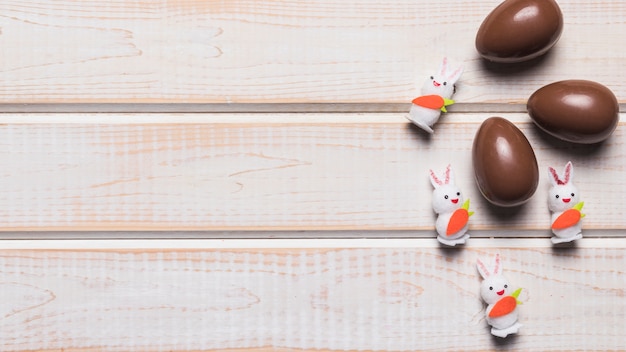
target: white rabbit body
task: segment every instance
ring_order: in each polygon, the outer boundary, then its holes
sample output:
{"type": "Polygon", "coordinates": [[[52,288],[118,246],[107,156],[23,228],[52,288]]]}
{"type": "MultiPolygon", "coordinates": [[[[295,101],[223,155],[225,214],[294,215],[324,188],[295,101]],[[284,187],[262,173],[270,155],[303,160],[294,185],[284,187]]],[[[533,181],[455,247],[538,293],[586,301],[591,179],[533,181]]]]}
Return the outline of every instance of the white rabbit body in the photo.
{"type": "Polygon", "coordinates": [[[421,90],[422,96],[415,98],[412,103],[408,118],[415,125],[432,134],[433,132],[432,126],[436,123],[440,116],[442,111],[446,113],[446,106],[453,104],[454,102],[451,98],[455,89],[455,84],[461,76],[463,69],[459,67],[452,71],[448,70],[446,57],[444,58],[442,64],[438,73],[431,76],[425,82],[421,90]]]}
{"type": "Polygon", "coordinates": [[[555,236],[551,238],[552,242],[556,244],[571,241],[582,238],[582,219],[585,215],[580,212],[584,203],[580,201],[580,196],[578,190],[572,182],[573,172],[572,162],[568,162],[565,167],[562,175],[559,175],[554,168],[549,167],[550,179],[552,185],[549,191],[548,208],[552,212],[551,219],[551,229],[555,236]]]}
{"type": "Polygon", "coordinates": [[[496,255],[494,266],[491,270],[479,259],[477,259],[477,267],[480,274],[484,280],[481,282],[480,293],[482,298],[488,305],[485,311],[486,319],[487,323],[492,327],[491,334],[498,337],[504,338],[511,334],[517,333],[522,325],[518,321],[518,312],[517,307],[520,303],[517,299],[521,289],[514,291],[506,278],[502,275],[499,255],[496,255]]]}
{"type": "Polygon", "coordinates": [[[458,244],[463,244],[470,237],[467,232],[468,228],[469,218],[473,213],[468,211],[469,205],[469,200],[464,202],[463,195],[460,189],[455,185],[453,172],[450,165],[448,165],[442,178],[437,177],[434,172],[430,169],[430,180],[434,188],[432,202],[433,210],[438,214],[435,227],[438,234],[437,238],[440,243],[451,246],[458,244]]]}

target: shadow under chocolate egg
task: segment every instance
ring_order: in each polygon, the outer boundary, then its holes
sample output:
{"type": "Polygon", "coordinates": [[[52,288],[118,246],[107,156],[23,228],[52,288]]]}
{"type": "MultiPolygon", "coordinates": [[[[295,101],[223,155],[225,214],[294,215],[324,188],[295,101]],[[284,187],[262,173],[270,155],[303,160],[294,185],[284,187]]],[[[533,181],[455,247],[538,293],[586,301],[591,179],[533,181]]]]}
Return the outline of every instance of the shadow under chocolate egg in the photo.
{"type": "Polygon", "coordinates": [[[528,130],[529,135],[532,136],[535,141],[534,150],[548,150],[557,154],[563,159],[572,160],[578,160],[583,161],[583,159],[600,157],[602,153],[607,152],[603,145],[610,143],[611,138],[594,144],[581,144],[565,141],[554,137],[533,124],[531,129],[528,130]]]}
{"type": "Polygon", "coordinates": [[[494,76],[503,78],[509,80],[518,76],[526,76],[534,73],[544,65],[544,63],[550,61],[552,56],[554,56],[553,51],[549,51],[543,55],[526,61],[513,64],[496,62],[486,60],[482,59],[480,62],[480,68],[494,76]]]}

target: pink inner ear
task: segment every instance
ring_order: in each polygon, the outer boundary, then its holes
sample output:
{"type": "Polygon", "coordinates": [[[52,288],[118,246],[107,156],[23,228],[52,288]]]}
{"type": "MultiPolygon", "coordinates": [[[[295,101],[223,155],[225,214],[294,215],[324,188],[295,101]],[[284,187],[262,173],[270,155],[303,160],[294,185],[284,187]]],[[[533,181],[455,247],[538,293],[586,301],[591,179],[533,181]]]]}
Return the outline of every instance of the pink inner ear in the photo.
{"type": "Polygon", "coordinates": [[[430,170],[430,175],[432,180],[434,180],[436,184],[441,185],[442,185],[442,181],[436,176],[433,170],[430,170]]]}
{"type": "Polygon", "coordinates": [[[460,68],[456,68],[458,69],[456,70],[448,77],[449,79],[455,77],[462,69],[462,67],[458,67],[460,68]]]}
{"type": "Polygon", "coordinates": [[[565,168],[564,175],[564,179],[565,179],[563,184],[567,184],[570,181],[571,171],[572,166],[571,163],[568,163],[565,168]]]}
{"type": "Polygon", "coordinates": [[[500,269],[500,258],[499,254],[497,254],[495,260],[494,273],[498,273],[500,269]]]}
{"type": "Polygon", "coordinates": [[[444,56],[441,68],[441,72],[440,74],[445,77],[445,74],[447,70],[447,58],[445,57],[444,56]]]}
{"type": "Polygon", "coordinates": [[[489,272],[485,265],[484,264],[480,259],[477,259],[477,264],[481,272],[485,274],[483,275],[489,276],[489,272]]]}
{"type": "Polygon", "coordinates": [[[450,180],[450,173],[451,167],[452,166],[448,165],[445,172],[445,179],[444,183],[447,184],[449,184],[450,180]]]}
{"type": "Polygon", "coordinates": [[[552,176],[552,177],[557,184],[560,185],[564,185],[565,183],[561,180],[559,178],[557,173],[555,169],[551,167],[549,167],[549,171],[552,176]]]}

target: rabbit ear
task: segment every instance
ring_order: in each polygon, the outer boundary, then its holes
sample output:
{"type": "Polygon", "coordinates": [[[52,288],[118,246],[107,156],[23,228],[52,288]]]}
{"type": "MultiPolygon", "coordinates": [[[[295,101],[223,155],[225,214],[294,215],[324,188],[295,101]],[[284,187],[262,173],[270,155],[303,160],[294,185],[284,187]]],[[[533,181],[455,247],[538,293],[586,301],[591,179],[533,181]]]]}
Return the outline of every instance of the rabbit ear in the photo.
{"type": "Polygon", "coordinates": [[[438,188],[444,184],[435,174],[433,170],[431,168],[430,173],[430,181],[434,188],[438,188]]]}
{"type": "Polygon", "coordinates": [[[449,82],[453,83],[457,82],[463,72],[463,66],[459,66],[456,70],[446,77],[449,82]]]}
{"type": "Polygon", "coordinates": [[[497,253],[494,261],[495,265],[494,264],[493,274],[496,275],[500,275],[502,270],[500,260],[500,255],[498,254],[497,253]]]}
{"type": "Polygon", "coordinates": [[[441,75],[445,77],[447,69],[447,63],[448,65],[447,58],[448,57],[444,57],[442,61],[442,63],[440,67],[440,71],[439,71],[441,75]]]}
{"type": "Polygon", "coordinates": [[[550,174],[550,181],[553,186],[560,185],[564,185],[564,182],[560,179],[558,174],[554,168],[550,167],[549,166],[548,170],[550,174]]]}
{"type": "Polygon", "coordinates": [[[454,179],[454,174],[451,168],[451,167],[450,163],[446,168],[445,175],[445,179],[444,184],[455,184],[454,179]]]}
{"type": "Polygon", "coordinates": [[[477,258],[477,267],[478,271],[483,279],[485,279],[489,277],[490,276],[490,272],[481,259],[477,258]]]}
{"type": "Polygon", "coordinates": [[[564,178],[563,182],[564,184],[568,184],[572,178],[573,174],[573,166],[571,162],[572,161],[570,161],[569,160],[564,169],[563,179],[564,178]]]}

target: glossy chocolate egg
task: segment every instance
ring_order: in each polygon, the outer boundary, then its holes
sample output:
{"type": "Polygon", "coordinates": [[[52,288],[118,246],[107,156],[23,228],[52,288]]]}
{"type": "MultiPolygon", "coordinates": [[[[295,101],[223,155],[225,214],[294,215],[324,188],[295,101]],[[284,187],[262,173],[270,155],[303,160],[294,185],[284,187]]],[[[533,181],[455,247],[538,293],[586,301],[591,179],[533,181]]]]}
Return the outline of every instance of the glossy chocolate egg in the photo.
{"type": "Polygon", "coordinates": [[[554,137],[567,141],[584,144],[590,144],[600,142],[608,138],[616,128],[619,121],[619,106],[615,95],[606,87],[596,82],[583,80],[568,80],[557,82],[544,86],[531,95],[527,103],[527,109],[530,116],[537,126],[554,137]]]}
{"type": "Polygon", "coordinates": [[[477,33],[475,44],[478,51],[483,58],[494,62],[511,63],[520,62],[532,59],[544,54],[559,40],[563,27],[563,20],[562,13],[557,3],[553,0],[505,0],[490,13],[484,20],[477,33]]]}
{"type": "Polygon", "coordinates": [[[488,201],[498,206],[509,207],[520,205],[526,202],[535,192],[538,184],[539,176],[537,161],[533,149],[524,134],[512,123],[502,117],[491,117],[484,121],[475,135],[472,151],[472,159],[476,182],[481,193],[488,201]]]}

